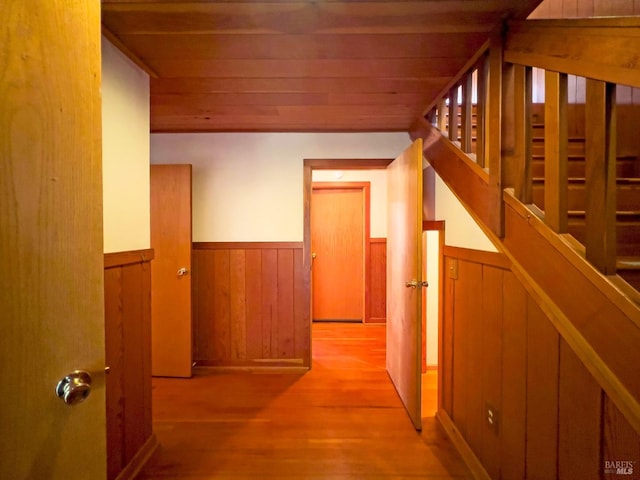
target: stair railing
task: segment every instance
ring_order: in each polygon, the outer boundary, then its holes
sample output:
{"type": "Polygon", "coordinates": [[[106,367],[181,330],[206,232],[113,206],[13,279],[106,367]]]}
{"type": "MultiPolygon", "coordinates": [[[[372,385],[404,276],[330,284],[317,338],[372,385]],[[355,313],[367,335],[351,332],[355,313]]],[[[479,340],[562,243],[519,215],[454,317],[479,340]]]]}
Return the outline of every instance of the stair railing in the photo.
{"type": "MultiPolygon", "coordinates": [[[[533,204],[532,104],[532,68],[544,69],[544,211],[533,208],[548,227],[558,234],[565,234],[569,231],[568,122],[568,76],[573,75],[586,78],[585,122],[585,187],[587,192],[585,210],[584,256],[604,275],[614,275],[616,271],[616,84],[640,87],[640,64],[636,57],[640,49],[639,18],[576,20],[533,20],[511,23],[502,34],[496,33],[470,61],[457,77],[429,107],[425,117],[430,125],[417,126],[413,134],[424,136],[424,130],[437,129],[464,153],[465,160],[475,163],[486,175],[479,174],[502,204],[503,188],[513,188],[513,195],[520,201],[529,205],[533,204]],[[472,122],[473,96],[475,101],[476,122],[472,122]]],[[[503,235],[503,206],[498,206],[498,215],[493,224],[485,221],[498,236],[503,235]]]]}

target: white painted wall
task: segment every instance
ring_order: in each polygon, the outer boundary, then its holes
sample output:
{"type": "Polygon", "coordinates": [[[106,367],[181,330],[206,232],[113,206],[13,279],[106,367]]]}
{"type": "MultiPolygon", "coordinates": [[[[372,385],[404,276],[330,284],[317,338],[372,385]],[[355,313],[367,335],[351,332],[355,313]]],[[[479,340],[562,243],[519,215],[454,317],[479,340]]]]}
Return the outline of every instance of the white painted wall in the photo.
{"type": "MultiPolygon", "coordinates": [[[[198,133],[194,134],[151,134],[151,163],[158,164],[185,163],[193,165],[193,242],[252,241],[303,241],[303,160],[318,158],[394,158],[411,143],[406,133],[345,133],[341,134],[303,133],[198,133]]],[[[376,226],[376,235],[381,230],[376,226]]]]}
{"type": "Polygon", "coordinates": [[[464,248],[496,252],[496,248],[491,241],[478,225],[455,195],[435,172],[432,167],[428,166],[425,174],[424,185],[427,201],[425,206],[426,218],[433,220],[445,220],[445,245],[464,248]]]}
{"type": "Polygon", "coordinates": [[[312,180],[315,182],[370,182],[370,238],[386,238],[387,234],[387,177],[386,170],[382,169],[376,169],[374,170],[314,170],[312,174],[312,180]]]}
{"type": "Polygon", "coordinates": [[[149,76],[137,67],[106,39],[102,36],[102,76],[103,186],[104,252],[108,253],[150,248],[150,243],[149,136],[149,76]]]}

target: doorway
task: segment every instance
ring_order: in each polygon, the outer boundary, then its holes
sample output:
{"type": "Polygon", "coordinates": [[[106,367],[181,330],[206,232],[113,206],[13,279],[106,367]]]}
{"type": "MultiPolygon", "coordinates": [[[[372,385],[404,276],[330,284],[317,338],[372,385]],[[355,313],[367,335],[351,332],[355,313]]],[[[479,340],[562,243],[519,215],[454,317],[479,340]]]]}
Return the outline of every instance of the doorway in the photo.
{"type": "Polygon", "coordinates": [[[312,274],[312,238],[311,209],[313,181],[326,183],[327,185],[348,182],[362,189],[369,200],[365,200],[365,205],[369,203],[369,212],[365,211],[365,218],[364,249],[364,305],[363,323],[372,324],[384,324],[386,308],[385,300],[386,288],[386,168],[394,159],[305,159],[303,184],[304,214],[303,268],[308,276],[309,296],[309,310],[312,311],[313,299],[311,294],[314,290],[312,274]],[[357,176],[355,171],[368,171],[368,177],[357,176]]]}
{"type": "MultiPolygon", "coordinates": [[[[313,285],[311,285],[313,278],[311,274],[313,262],[312,257],[313,250],[311,240],[312,236],[311,231],[311,210],[313,186],[313,181],[320,180],[312,173],[317,170],[361,170],[376,169],[383,170],[386,176],[388,172],[387,166],[394,161],[390,159],[378,159],[374,160],[305,160],[304,165],[304,238],[303,257],[307,264],[305,270],[309,275],[308,279],[310,287],[310,292],[313,292],[313,285]]],[[[422,353],[420,350],[420,345],[417,345],[418,349],[415,363],[417,370],[417,374],[416,378],[420,383],[420,360],[422,353]]],[[[384,217],[382,221],[385,225],[385,229],[382,236],[386,237],[387,230],[386,219],[387,214],[386,209],[387,201],[385,205],[384,217]]],[[[375,242],[377,250],[380,245],[385,247],[382,251],[386,251],[386,242],[386,238],[381,238],[382,242],[375,242]]],[[[373,220],[375,216],[372,211],[371,219],[372,225],[371,238],[376,235],[373,231],[373,220]]],[[[424,278],[418,273],[417,281],[407,283],[421,284],[420,278],[424,278]]],[[[435,391],[432,396],[431,404],[436,406],[435,391]]],[[[422,330],[422,322],[418,316],[419,331],[422,330]]],[[[421,334],[414,337],[420,343],[421,334]]],[[[341,180],[355,180],[352,176],[341,180]]],[[[310,299],[309,309],[313,303],[313,299],[310,299]]],[[[381,270],[386,273],[386,264],[381,270]]],[[[420,220],[419,232],[421,232],[422,224],[420,220]]],[[[328,174],[325,181],[331,181],[328,174]]],[[[426,415],[432,416],[434,410],[426,415]]],[[[403,290],[406,282],[403,280],[403,290]]],[[[419,418],[414,424],[419,424],[419,418]]],[[[420,233],[418,233],[418,242],[420,238],[420,233]]],[[[386,290],[385,284],[382,291],[386,290]]],[[[382,258],[386,259],[386,253],[382,258]]],[[[391,358],[396,359],[395,354],[391,358]]],[[[387,321],[385,316],[382,320],[387,321]]],[[[371,195],[373,196],[373,186],[371,195]]]]}
{"type": "Polygon", "coordinates": [[[423,379],[422,383],[423,391],[422,413],[423,417],[433,416],[437,412],[439,403],[440,381],[441,376],[439,369],[441,352],[439,348],[441,344],[440,337],[442,318],[442,299],[443,259],[442,254],[444,247],[444,221],[423,221],[423,278],[427,278],[429,282],[429,288],[423,291],[423,346],[422,369],[423,379]]]}

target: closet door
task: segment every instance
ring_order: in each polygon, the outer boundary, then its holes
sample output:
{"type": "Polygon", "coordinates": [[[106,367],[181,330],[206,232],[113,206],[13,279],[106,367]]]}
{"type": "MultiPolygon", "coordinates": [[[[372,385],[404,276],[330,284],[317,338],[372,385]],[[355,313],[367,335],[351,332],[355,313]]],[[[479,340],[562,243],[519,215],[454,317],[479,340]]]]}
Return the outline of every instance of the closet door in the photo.
{"type": "Polygon", "coordinates": [[[152,297],[151,302],[152,328],[152,376],[190,377],[192,364],[191,265],[192,235],[191,192],[191,165],[152,165],[150,178],[151,184],[151,245],[154,250],[154,259],[152,263],[152,297]]]}

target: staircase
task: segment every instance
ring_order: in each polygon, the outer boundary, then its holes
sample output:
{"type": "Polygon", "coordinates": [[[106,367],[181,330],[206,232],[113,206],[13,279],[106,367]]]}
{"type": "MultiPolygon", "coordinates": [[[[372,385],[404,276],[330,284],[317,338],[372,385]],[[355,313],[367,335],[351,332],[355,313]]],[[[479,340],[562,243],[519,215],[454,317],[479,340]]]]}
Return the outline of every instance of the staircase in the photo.
{"type": "Polygon", "coordinates": [[[424,121],[418,120],[411,130],[412,138],[422,138],[425,158],[496,246],[503,259],[492,266],[476,256],[472,262],[461,256],[446,258],[443,324],[443,390],[439,414],[481,478],[604,478],[603,463],[625,451],[625,445],[640,445],[640,251],[640,142],[632,127],[640,122],[640,105],[616,109],[615,85],[640,86],[640,68],[629,63],[628,52],[640,50],[640,37],[628,34],[640,28],[640,19],[626,19],[518,22],[509,25],[503,36],[497,33],[429,107],[424,121]],[[532,104],[532,68],[543,69],[546,105],[532,104]],[[584,78],[584,108],[568,102],[568,76],[584,78]],[[486,425],[487,404],[499,412],[503,426],[488,432],[486,425]],[[582,124],[577,123],[570,112],[582,108],[582,124]],[[449,111],[455,112],[455,128],[449,127],[449,111]]]}

